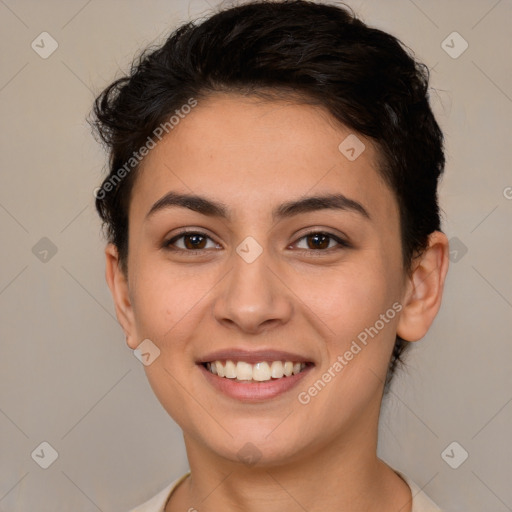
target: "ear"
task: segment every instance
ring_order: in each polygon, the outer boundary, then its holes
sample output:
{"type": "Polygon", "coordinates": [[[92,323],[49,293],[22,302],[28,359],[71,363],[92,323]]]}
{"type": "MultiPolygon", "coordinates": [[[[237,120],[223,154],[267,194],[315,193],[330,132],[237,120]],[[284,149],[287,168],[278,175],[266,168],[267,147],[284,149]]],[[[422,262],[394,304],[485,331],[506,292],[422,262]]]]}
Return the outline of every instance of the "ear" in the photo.
{"type": "Polygon", "coordinates": [[[406,341],[418,341],[425,335],[433,322],[441,304],[444,285],[449,263],[449,244],[446,235],[436,230],[429,237],[428,247],[413,263],[413,274],[408,278],[405,296],[402,303],[403,307],[397,327],[397,334],[406,341]]]}
{"type": "Polygon", "coordinates": [[[119,262],[119,257],[117,247],[109,242],[105,250],[106,264],[105,276],[113,298],[115,306],[117,318],[125,334],[127,345],[132,349],[136,349],[139,343],[136,334],[135,324],[133,310],[129,294],[129,289],[127,276],[123,271],[119,262]]]}

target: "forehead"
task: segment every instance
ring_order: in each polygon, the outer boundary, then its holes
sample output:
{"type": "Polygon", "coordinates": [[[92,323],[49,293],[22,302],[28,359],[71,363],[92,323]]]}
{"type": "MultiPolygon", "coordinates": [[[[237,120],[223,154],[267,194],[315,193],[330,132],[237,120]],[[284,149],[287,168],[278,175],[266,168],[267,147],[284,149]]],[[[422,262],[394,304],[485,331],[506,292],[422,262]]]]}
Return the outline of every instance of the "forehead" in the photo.
{"type": "Polygon", "coordinates": [[[371,141],[341,125],[321,107],[279,100],[269,101],[236,95],[217,94],[202,101],[167,134],[143,160],[133,191],[130,215],[145,215],[154,203],[170,190],[217,198],[243,211],[252,206],[260,210],[299,196],[338,192],[349,195],[380,215],[394,215],[396,207],[393,195],[378,173],[379,152],[371,141]]]}

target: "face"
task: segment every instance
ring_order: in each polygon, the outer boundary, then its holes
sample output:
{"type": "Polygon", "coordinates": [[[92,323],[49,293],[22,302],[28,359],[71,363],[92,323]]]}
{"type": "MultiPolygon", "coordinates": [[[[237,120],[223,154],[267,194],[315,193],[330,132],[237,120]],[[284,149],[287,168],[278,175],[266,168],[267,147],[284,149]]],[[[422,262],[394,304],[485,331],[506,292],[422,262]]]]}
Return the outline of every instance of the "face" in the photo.
{"type": "Polygon", "coordinates": [[[407,283],[402,265],[398,207],[392,191],[384,184],[377,170],[377,151],[369,140],[357,135],[366,148],[355,160],[338,148],[351,132],[334,123],[323,109],[311,106],[259,100],[219,94],[203,101],[146,156],[134,187],[129,211],[128,318],[124,323],[131,349],[148,338],[161,353],[145,370],[157,398],[183,430],[188,441],[202,447],[205,455],[237,461],[244,450],[254,451],[262,463],[275,464],[307,456],[350,440],[355,446],[376,427],[385,376],[407,283]],[[209,370],[215,360],[222,361],[216,375],[209,370]],[[278,377],[289,370],[291,362],[299,373],[278,377]]]}

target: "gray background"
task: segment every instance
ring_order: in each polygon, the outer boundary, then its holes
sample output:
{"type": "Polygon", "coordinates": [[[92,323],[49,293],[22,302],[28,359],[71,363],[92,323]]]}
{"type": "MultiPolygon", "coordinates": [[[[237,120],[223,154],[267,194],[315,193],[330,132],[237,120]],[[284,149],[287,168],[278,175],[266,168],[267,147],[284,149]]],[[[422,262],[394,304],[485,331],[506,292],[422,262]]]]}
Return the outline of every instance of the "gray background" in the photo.
{"type": "MultiPolygon", "coordinates": [[[[0,388],[0,511],[123,511],[146,499],[188,469],[180,431],[154,397],[140,364],[125,343],[104,278],[103,241],[93,205],[93,189],[99,184],[106,157],[85,123],[94,95],[128,67],[134,54],[188,18],[208,14],[207,0],[56,1],[0,0],[0,117],[3,131],[0,143],[0,219],[2,247],[0,274],[1,383],[0,388]],[[30,455],[45,440],[58,452],[58,459],[47,469],[42,469],[30,455]],[[59,43],[56,51],[44,60],[30,45],[45,30],[59,43]]],[[[441,190],[445,231],[452,242],[452,259],[442,309],[426,339],[414,345],[406,367],[397,377],[383,411],[379,452],[388,463],[412,477],[445,511],[512,511],[512,362],[512,275],[511,268],[512,232],[511,115],[512,109],[511,42],[512,2],[508,0],[454,1],[349,1],[362,19],[399,37],[432,69],[432,103],[447,140],[447,167],[441,190]],[[470,44],[465,52],[453,59],[441,44],[455,30],[470,44]],[[453,440],[460,444],[450,453],[452,464],[466,450],[470,457],[455,470],[440,455],[453,440]]],[[[461,40],[445,43],[460,51],[461,40]]]]}

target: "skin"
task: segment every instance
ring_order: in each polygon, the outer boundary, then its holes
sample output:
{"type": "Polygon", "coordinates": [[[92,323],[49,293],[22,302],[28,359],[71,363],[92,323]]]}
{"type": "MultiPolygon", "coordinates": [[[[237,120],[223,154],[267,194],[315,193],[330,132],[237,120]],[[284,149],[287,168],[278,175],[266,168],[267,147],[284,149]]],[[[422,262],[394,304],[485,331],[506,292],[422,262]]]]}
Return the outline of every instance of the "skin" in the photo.
{"type": "Polygon", "coordinates": [[[358,135],[367,147],[355,161],[349,161],[337,148],[351,131],[334,122],[322,108],[220,93],[203,101],[146,156],[134,186],[129,213],[128,276],[121,271],[115,245],[106,247],[106,276],[129,347],[133,350],[147,337],[160,349],[160,356],[145,369],[149,382],[162,405],[183,430],[191,472],[170,498],[166,511],[295,511],[356,510],[387,512],[410,511],[411,492],[402,479],[376,455],[378,421],[387,366],[397,333],[409,342],[423,338],[439,309],[448,262],[447,236],[437,231],[430,236],[428,250],[414,260],[410,273],[403,269],[397,200],[376,171],[377,153],[370,140],[358,135]],[[295,388],[269,401],[246,403],[222,395],[209,384],[195,362],[209,351],[229,348],[286,350],[306,356],[316,365],[295,388]],[[360,332],[374,323],[397,301],[403,308],[306,406],[298,402],[297,394],[308,389],[350,346],[360,332]],[[340,193],[364,206],[370,219],[353,210],[321,209],[274,221],[270,213],[278,205],[307,196],[340,193]],[[196,194],[222,203],[231,211],[230,219],[221,219],[180,207],[168,207],[146,218],[153,204],[170,191],[196,194]],[[210,238],[195,240],[202,252],[190,254],[191,237],[175,241],[173,250],[162,246],[184,227],[205,233],[210,238]],[[264,251],[253,263],[247,263],[235,250],[247,236],[252,236],[264,251]],[[236,453],[248,442],[256,446],[261,458],[255,466],[241,463],[236,453]],[[340,246],[333,238],[323,244],[304,236],[311,231],[331,234],[349,241],[349,247],[340,246]]]}

